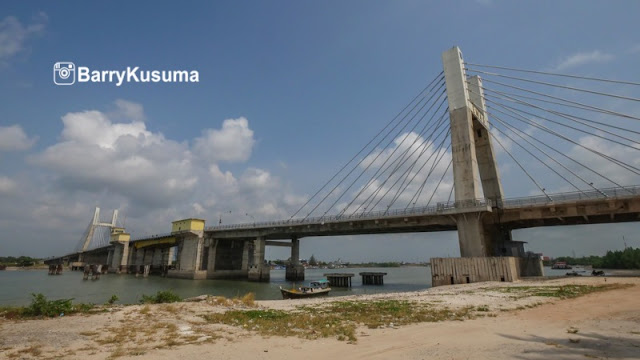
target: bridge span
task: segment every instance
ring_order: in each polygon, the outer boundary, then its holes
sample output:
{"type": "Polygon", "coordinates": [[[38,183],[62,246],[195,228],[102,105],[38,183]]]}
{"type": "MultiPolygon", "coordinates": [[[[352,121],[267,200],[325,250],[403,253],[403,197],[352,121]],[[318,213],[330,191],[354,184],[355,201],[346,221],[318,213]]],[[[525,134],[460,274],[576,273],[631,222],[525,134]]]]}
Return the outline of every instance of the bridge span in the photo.
{"type": "MultiPolygon", "coordinates": [[[[552,201],[545,197],[532,197],[509,199],[497,203],[484,199],[425,207],[378,212],[364,216],[333,216],[254,223],[223,225],[206,227],[203,219],[187,219],[174,221],[171,233],[128,240],[126,234],[116,233],[109,245],[99,247],[83,252],[86,263],[101,263],[111,271],[138,274],[153,273],[171,277],[192,278],[242,278],[259,281],[269,280],[269,268],[265,263],[264,255],[266,246],[282,246],[291,248],[292,263],[287,268],[287,278],[299,280],[304,278],[304,268],[298,263],[300,238],[311,237],[378,234],[419,233],[457,230],[457,216],[472,216],[480,219],[485,226],[496,226],[508,231],[533,227],[629,222],[640,220],[640,186],[631,187],[606,189],[595,192],[576,192],[551,195],[552,201]]],[[[496,247],[493,251],[504,256],[524,256],[523,243],[507,241],[491,244],[496,247]]],[[[47,261],[71,264],[78,260],[79,252],[47,261]]]]}

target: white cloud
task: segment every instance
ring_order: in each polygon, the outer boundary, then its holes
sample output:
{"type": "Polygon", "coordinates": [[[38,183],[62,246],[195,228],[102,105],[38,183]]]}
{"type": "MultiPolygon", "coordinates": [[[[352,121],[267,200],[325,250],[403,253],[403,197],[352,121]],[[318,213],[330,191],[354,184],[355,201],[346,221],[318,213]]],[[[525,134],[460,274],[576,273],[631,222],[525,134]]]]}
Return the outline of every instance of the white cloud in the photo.
{"type": "Polygon", "coordinates": [[[47,17],[45,13],[41,12],[34,19],[32,23],[28,25],[23,25],[15,16],[8,16],[1,20],[0,21],[0,62],[6,61],[23,50],[27,41],[34,36],[40,33],[44,30],[47,21],[47,17]]]}
{"type": "Polygon", "coordinates": [[[595,50],[591,52],[583,52],[577,53],[570,55],[563,59],[555,66],[555,70],[564,70],[575,67],[588,64],[597,63],[605,63],[611,61],[615,58],[613,54],[604,53],[598,50],[595,50]]]}
{"type": "Polygon", "coordinates": [[[11,151],[26,150],[30,148],[34,145],[38,138],[29,138],[24,131],[20,125],[11,125],[13,126],[4,127],[0,126],[0,151],[11,151]]]}
{"type": "Polygon", "coordinates": [[[121,99],[115,100],[116,110],[111,116],[121,117],[132,120],[137,121],[144,121],[145,119],[144,110],[142,105],[137,103],[132,102],[121,99]]]}
{"type": "Polygon", "coordinates": [[[438,147],[442,138],[425,142],[424,138],[412,132],[403,134],[394,139],[393,147],[383,150],[375,151],[364,159],[360,166],[362,171],[368,167],[367,173],[362,176],[356,187],[350,189],[350,193],[345,195],[337,205],[328,213],[337,213],[346,208],[345,214],[349,215],[356,212],[383,210],[391,204],[390,209],[404,208],[408,205],[413,206],[414,201],[416,206],[434,205],[438,202],[447,201],[452,187],[452,168],[447,169],[452,157],[450,152],[438,147]],[[446,169],[447,171],[443,181],[437,185],[446,169]],[[379,169],[379,176],[371,180],[379,169]],[[398,197],[394,202],[393,197],[398,197]],[[432,193],[433,197],[429,203],[432,193]],[[354,199],[353,203],[349,204],[354,199]]]}
{"type": "MultiPolygon", "coordinates": [[[[178,142],[148,128],[142,105],[121,100],[116,103],[116,111],[108,112],[91,110],[69,113],[62,117],[63,127],[58,142],[29,157],[28,162],[35,166],[41,176],[30,176],[24,186],[26,196],[19,212],[9,208],[9,204],[0,203],[0,216],[47,217],[41,224],[51,233],[64,234],[59,237],[73,239],[69,229],[74,227],[78,237],[90,219],[95,204],[107,211],[118,207],[126,219],[126,225],[134,237],[168,231],[171,221],[181,218],[196,216],[206,219],[208,224],[216,224],[223,213],[223,223],[253,221],[247,214],[259,221],[287,218],[306,198],[296,195],[277,177],[267,170],[255,168],[239,169],[239,176],[222,167],[219,162],[247,160],[254,144],[253,133],[246,118],[225,120],[220,128],[203,130],[204,136],[190,141],[178,142]],[[217,153],[203,161],[202,152],[206,149],[215,149],[217,153]],[[61,213],[59,209],[74,209],[73,213],[61,213]]],[[[14,182],[5,181],[5,188],[10,188],[14,182]]]]}
{"type": "MultiPolygon", "coordinates": [[[[586,136],[579,139],[578,143],[584,147],[574,145],[567,155],[612,180],[623,186],[636,185],[640,183],[640,176],[603,157],[585,149],[590,149],[640,169],[640,158],[638,155],[639,151],[609,142],[597,137],[590,136],[586,136]]],[[[595,174],[587,169],[576,164],[572,167],[589,182],[593,182],[594,186],[601,188],[616,187],[616,185],[595,174]]]]}
{"type": "Polygon", "coordinates": [[[255,141],[253,138],[253,132],[249,127],[247,118],[241,117],[237,119],[230,119],[224,120],[222,129],[207,129],[202,132],[202,136],[195,139],[194,151],[200,156],[208,161],[214,163],[221,161],[232,162],[242,162],[248,160],[251,154],[255,141]]]}
{"type": "Polygon", "coordinates": [[[0,194],[9,194],[13,192],[16,188],[17,187],[16,182],[5,176],[0,176],[0,194]]]}

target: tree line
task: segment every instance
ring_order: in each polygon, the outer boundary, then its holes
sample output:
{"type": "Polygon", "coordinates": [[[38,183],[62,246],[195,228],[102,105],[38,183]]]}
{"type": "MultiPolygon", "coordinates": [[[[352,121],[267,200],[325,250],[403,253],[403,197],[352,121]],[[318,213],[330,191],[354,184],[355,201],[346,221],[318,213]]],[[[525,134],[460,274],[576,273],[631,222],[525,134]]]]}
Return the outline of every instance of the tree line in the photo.
{"type": "Polygon", "coordinates": [[[609,251],[603,256],[571,257],[568,256],[555,258],[554,262],[565,262],[570,265],[590,265],[595,268],[618,269],[640,269],[640,248],[627,247],[623,250],[609,251]]]}
{"type": "Polygon", "coordinates": [[[39,262],[39,259],[26,256],[22,256],[18,257],[9,256],[7,257],[0,257],[0,264],[4,265],[24,267],[31,266],[39,262]]]}

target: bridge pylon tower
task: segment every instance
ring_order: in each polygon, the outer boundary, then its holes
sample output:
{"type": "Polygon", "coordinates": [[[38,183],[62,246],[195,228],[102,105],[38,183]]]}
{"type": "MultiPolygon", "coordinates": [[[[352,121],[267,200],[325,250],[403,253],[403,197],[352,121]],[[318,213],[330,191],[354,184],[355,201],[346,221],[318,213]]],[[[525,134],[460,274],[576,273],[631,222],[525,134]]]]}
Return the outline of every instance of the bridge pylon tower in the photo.
{"type": "MultiPolygon", "coordinates": [[[[467,78],[461,51],[457,46],[442,53],[442,56],[449,108],[451,135],[455,199],[456,203],[462,205],[482,199],[491,200],[495,212],[499,212],[503,197],[503,190],[489,130],[489,124],[483,96],[482,81],[478,76],[467,78]]],[[[481,213],[463,213],[456,216],[461,257],[496,256],[500,254],[505,242],[511,240],[510,230],[505,230],[494,224],[483,224],[481,213]]]]}
{"type": "Polygon", "coordinates": [[[104,223],[100,221],[100,208],[96,206],[93,218],[88,227],[88,229],[85,233],[83,237],[83,241],[82,246],[79,250],[79,252],[83,252],[88,249],[94,237],[94,232],[97,227],[107,227],[111,229],[117,226],[116,225],[118,215],[118,211],[116,208],[113,212],[112,216],[111,223],[104,223]]]}

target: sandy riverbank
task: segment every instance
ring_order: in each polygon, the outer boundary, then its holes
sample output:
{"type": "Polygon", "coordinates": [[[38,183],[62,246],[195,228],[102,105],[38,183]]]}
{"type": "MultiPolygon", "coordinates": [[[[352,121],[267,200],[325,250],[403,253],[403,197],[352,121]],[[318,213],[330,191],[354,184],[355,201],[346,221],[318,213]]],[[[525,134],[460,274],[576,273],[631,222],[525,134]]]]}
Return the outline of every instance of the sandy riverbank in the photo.
{"type": "Polygon", "coordinates": [[[632,284],[628,287],[592,293],[572,299],[562,299],[539,295],[565,285],[605,285],[605,278],[584,277],[541,281],[525,281],[512,284],[500,283],[482,283],[434,288],[419,292],[393,293],[298,301],[257,301],[255,307],[248,307],[239,302],[223,304],[218,300],[145,306],[137,305],[108,308],[103,313],[39,320],[0,320],[0,358],[77,359],[106,359],[110,358],[137,359],[211,358],[220,359],[279,359],[300,356],[306,359],[514,359],[533,359],[638,358],[640,348],[640,278],[606,278],[606,284],[632,284]],[[295,336],[259,336],[258,321],[227,325],[211,321],[211,314],[220,314],[230,310],[250,309],[276,313],[298,311],[301,304],[313,309],[330,307],[335,301],[378,302],[387,300],[406,300],[429,311],[460,319],[399,325],[389,318],[374,329],[360,325],[355,330],[356,341],[340,340],[336,336],[322,337],[315,330],[302,337],[318,337],[312,340],[295,336]]]}

